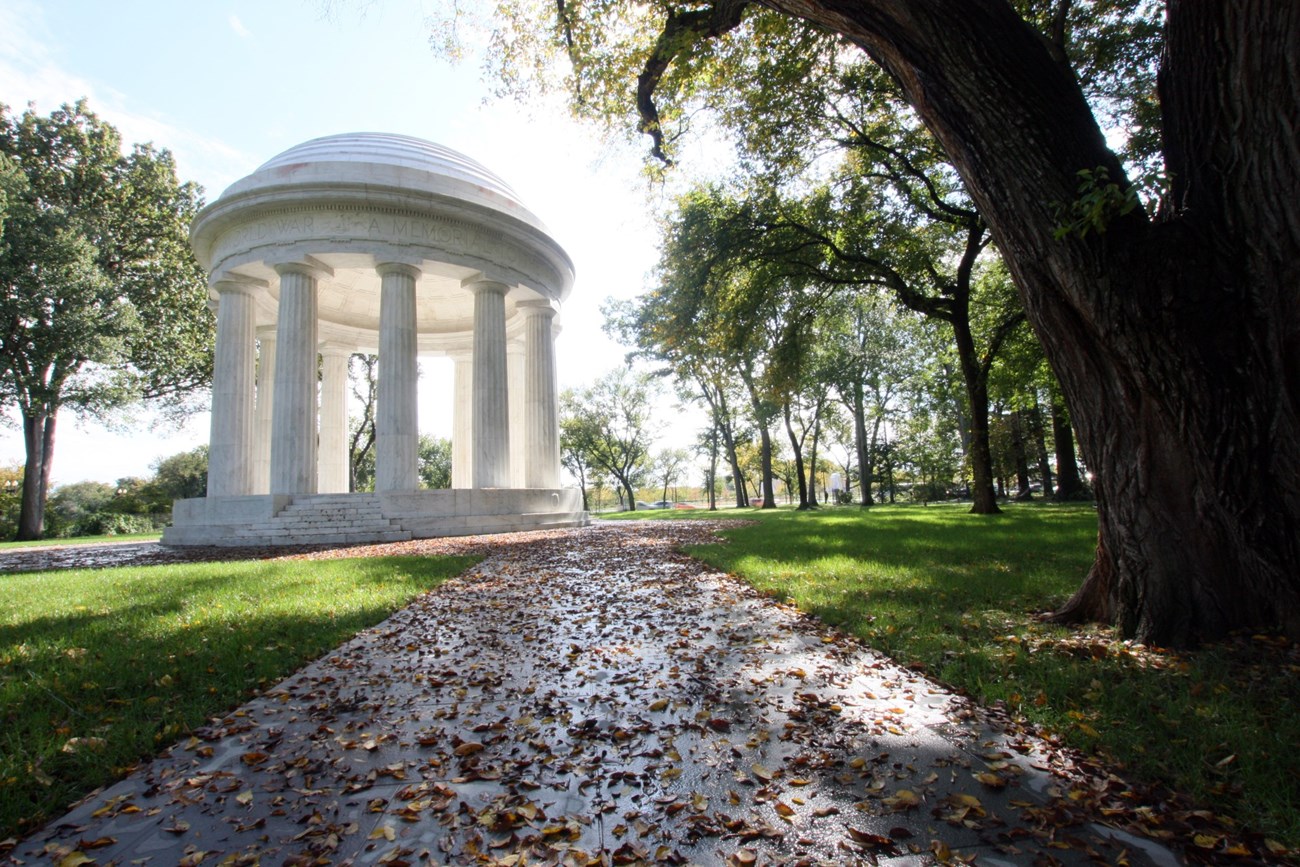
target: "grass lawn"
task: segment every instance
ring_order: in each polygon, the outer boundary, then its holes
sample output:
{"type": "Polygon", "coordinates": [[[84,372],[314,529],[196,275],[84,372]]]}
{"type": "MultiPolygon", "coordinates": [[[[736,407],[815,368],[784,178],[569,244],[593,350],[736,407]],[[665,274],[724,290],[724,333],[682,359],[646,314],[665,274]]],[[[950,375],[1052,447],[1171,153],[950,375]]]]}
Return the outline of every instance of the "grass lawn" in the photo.
{"type": "Polygon", "coordinates": [[[759,525],[726,531],[730,544],[695,547],[690,553],[853,634],[904,663],[920,663],[933,676],[987,703],[1004,702],[1009,710],[1058,733],[1068,745],[1100,753],[1121,764],[1135,780],[1161,783],[1294,849],[1300,845],[1300,648],[1272,636],[1247,636],[1186,654],[1154,652],[1124,644],[1107,628],[1067,629],[1039,623],[1034,615],[1060,604],[1077,588],[1091,562],[1096,536],[1096,515],[1090,506],[1012,505],[1000,516],[970,516],[964,506],[842,508],[806,514],[788,510],[660,511],[625,513],[620,518],[757,518],[759,525]]]}
{"type": "Polygon", "coordinates": [[[349,638],[475,562],[473,557],[394,557],[311,561],[251,561],[0,575],[0,838],[28,831],[89,791],[125,774],[134,763],[147,758],[188,730],[233,707],[349,638]]]}
{"type": "Polygon", "coordinates": [[[141,542],[156,541],[161,538],[161,532],[89,536],[61,538],[50,538],[41,540],[0,542],[0,550],[15,548],[40,547],[59,545],[73,545],[100,544],[114,542],[141,542]]]}

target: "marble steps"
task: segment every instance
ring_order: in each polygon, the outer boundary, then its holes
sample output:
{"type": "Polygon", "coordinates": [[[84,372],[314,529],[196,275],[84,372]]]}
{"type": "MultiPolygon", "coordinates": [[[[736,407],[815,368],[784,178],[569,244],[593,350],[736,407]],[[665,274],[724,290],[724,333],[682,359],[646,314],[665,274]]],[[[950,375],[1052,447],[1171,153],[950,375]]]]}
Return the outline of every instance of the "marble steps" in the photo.
{"type": "Polygon", "coordinates": [[[278,515],[268,521],[234,529],[233,538],[252,544],[346,544],[406,541],[413,537],[394,519],[385,517],[378,497],[359,495],[316,495],[297,500],[284,508],[278,515]]]}

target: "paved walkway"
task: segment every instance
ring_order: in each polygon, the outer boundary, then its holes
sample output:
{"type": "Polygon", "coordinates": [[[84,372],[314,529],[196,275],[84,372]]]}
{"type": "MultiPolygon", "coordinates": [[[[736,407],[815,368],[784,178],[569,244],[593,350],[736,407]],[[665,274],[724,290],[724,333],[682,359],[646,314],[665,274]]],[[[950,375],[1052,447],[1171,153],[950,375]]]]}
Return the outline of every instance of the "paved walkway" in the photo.
{"type": "Polygon", "coordinates": [[[93,796],[12,850],[13,862],[113,864],[809,864],[916,864],[971,860],[979,864],[1180,863],[1168,850],[1098,823],[1069,792],[1079,782],[1065,757],[1045,743],[999,730],[968,702],[740,583],[674,552],[677,544],[707,539],[708,527],[696,522],[623,524],[610,522],[592,528],[443,543],[463,550],[487,546],[488,559],[174,748],[117,785],[93,796]]]}

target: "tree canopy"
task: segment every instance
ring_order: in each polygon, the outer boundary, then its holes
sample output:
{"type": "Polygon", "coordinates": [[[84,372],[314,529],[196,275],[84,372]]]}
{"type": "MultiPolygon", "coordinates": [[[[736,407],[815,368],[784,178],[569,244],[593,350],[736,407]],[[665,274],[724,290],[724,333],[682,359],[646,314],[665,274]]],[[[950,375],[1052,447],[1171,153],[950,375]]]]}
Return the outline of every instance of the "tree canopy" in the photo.
{"type": "Polygon", "coordinates": [[[118,131],[91,112],[84,100],[41,117],[30,109],[17,118],[0,105],[0,185],[3,189],[0,242],[0,402],[19,411],[23,420],[27,456],[19,536],[39,539],[53,456],[56,422],[60,409],[101,416],[142,400],[163,401],[178,408],[210,383],[213,318],[207,306],[206,279],[188,247],[188,225],[202,203],[200,187],[177,180],[172,154],[144,143],[124,154],[118,131]]]}
{"type": "MultiPolygon", "coordinates": [[[[1300,75],[1300,8],[1287,0],[1257,0],[1228,4],[1123,0],[1093,3],[990,0],[868,0],[853,4],[814,0],[606,3],[568,1],[551,6],[512,0],[494,13],[491,68],[506,93],[562,88],[575,112],[650,137],[650,155],[663,162],[679,154],[683,135],[706,119],[753,116],[788,97],[806,95],[798,59],[844,54],[871,60],[941,147],[1001,253],[1067,402],[1096,485],[1100,527],[1096,565],[1064,616],[1114,619],[1125,634],[1160,644],[1185,644],[1243,627],[1273,627],[1300,635],[1300,185],[1300,94],[1292,84],[1300,75]],[[795,64],[775,70],[766,98],[744,83],[767,54],[795,64]]],[[[815,172],[817,160],[803,156],[800,169],[815,172]]],[[[876,87],[870,75],[855,87],[876,87]]]]}

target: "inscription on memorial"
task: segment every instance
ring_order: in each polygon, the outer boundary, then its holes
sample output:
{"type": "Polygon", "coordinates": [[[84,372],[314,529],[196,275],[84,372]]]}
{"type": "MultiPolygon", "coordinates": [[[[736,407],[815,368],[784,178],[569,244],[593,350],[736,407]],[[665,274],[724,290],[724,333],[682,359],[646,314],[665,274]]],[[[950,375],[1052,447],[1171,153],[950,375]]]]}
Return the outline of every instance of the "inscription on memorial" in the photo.
{"type": "Polygon", "coordinates": [[[430,243],[457,250],[499,243],[499,239],[492,234],[449,221],[363,211],[324,211],[311,214],[294,213],[269,216],[244,222],[233,227],[223,239],[224,245],[243,246],[260,243],[342,235],[400,242],[430,243]]]}

